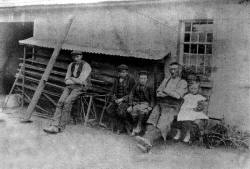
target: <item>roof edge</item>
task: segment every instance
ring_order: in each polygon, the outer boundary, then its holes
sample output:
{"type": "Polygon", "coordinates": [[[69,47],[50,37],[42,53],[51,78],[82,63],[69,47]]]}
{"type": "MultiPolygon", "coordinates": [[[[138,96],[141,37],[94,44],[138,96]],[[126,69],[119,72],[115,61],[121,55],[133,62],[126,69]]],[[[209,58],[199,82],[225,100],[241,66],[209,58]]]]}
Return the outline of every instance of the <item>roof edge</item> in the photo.
{"type": "MultiPolygon", "coordinates": [[[[78,50],[83,52],[92,53],[109,55],[125,57],[129,57],[143,59],[151,60],[155,60],[155,61],[164,59],[169,56],[170,51],[164,56],[156,58],[155,57],[151,57],[148,55],[144,53],[137,53],[134,55],[130,55],[127,53],[123,51],[119,50],[114,50],[110,49],[110,50],[94,48],[90,47],[86,47],[75,45],[65,43],[62,45],[62,49],[67,50],[78,50]]],[[[23,40],[19,40],[19,44],[22,45],[28,45],[41,47],[48,48],[55,48],[56,44],[56,42],[52,41],[42,40],[38,40],[33,37],[23,40]]]]}
{"type": "Polygon", "coordinates": [[[57,3],[51,4],[53,3],[45,4],[41,3],[33,4],[25,3],[18,5],[15,4],[17,3],[12,3],[8,4],[0,3],[0,9],[38,9],[47,8],[45,9],[52,8],[75,8],[76,6],[80,8],[89,7],[101,7],[110,6],[108,7],[117,6],[121,6],[140,5],[146,5],[150,4],[153,5],[157,4],[161,4],[190,3],[227,3],[236,2],[236,0],[124,0],[118,1],[110,0],[108,1],[93,2],[85,3],[76,3],[72,2],[68,3],[57,3]]]}

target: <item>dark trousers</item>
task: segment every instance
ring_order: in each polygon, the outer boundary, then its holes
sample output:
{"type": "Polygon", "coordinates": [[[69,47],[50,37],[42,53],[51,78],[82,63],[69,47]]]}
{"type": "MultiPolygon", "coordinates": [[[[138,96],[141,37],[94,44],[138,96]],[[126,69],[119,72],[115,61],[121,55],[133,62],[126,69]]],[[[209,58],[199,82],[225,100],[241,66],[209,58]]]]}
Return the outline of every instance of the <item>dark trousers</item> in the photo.
{"type": "Polygon", "coordinates": [[[128,103],[126,102],[122,102],[121,104],[117,104],[114,102],[110,104],[107,109],[107,112],[112,123],[117,129],[121,131],[125,129],[131,130],[132,128],[132,118],[130,114],[128,112],[127,114],[128,103]]]}

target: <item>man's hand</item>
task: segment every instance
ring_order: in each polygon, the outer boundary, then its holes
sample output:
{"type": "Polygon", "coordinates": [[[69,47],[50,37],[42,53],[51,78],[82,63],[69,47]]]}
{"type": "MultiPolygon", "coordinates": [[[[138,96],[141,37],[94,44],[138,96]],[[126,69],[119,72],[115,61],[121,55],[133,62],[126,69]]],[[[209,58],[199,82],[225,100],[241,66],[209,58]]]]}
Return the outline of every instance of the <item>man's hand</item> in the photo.
{"type": "Polygon", "coordinates": [[[66,85],[70,85],[75,83],[71,80],[71,79],[67,79],[65,82],[66,85]]]}
{"type": "Polygon", "coordinates": [[[165,97],[167,95],[162,92],[157,92],[157,97],[165,97]]]}
{"type": "Polygon", "coordinates": [[[150,111],[152,110],[152,107],[149,107],[147,108],[149,112],[150,111]]]}
{"type": "Polygon", "coordinates": [[[122,98],[115,100],[115,103],[120,104],[123,100],[123,98],[122,98]]]}
{"type": "MultiPolygon", "coordinates": [[[[69,78],[73,83],[74,84],[78,84],[82,85],[82,84],[79,80],[78,78],[71,77],[69,78]]],[[[84,85],[85,85],[85,84],[84,83],[84,85]]]]}
{"type": "Polygon", "coordinates": [[[68,78],[75,83],[76,82],[76,78],[72,77],[68,78]]]}
{"type": "Polygon", "coordinates": [[[127,108],[127,110],[129,113],[132,112],[133,109],[131,105],[130,107],[127,108]]]}

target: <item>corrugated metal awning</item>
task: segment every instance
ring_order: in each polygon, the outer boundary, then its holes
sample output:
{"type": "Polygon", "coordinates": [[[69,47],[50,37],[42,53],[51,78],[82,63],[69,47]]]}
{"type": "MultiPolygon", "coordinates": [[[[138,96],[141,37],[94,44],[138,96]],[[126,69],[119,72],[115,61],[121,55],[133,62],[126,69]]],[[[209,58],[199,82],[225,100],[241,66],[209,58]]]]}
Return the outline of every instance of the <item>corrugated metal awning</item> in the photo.
{"type": "MultiPolygon", "coordinates": [[[[65,43],[62,45],[62,49],[67,50],[77,50],[90,53],[103,54],[107,55],[111,55],[127,57],[132,57],[146,59],[159,60],[164,58],[167,54],[164,56],[155,58],[155,57],[153,58],[143,53],[140,54],[135,56],[133,55],[129,55],[126,53],[120,50],[108,50],[88,47],[78,46],[70,44],[65,43]]],[[[56,44],[56,42],[54,41],[39,40],[34,38],[35,37],[33,37],[23,40],[19,40],[19,44],[24,45],[29,45],[41,47],[50,48],[55,48],[56,44]]]]}

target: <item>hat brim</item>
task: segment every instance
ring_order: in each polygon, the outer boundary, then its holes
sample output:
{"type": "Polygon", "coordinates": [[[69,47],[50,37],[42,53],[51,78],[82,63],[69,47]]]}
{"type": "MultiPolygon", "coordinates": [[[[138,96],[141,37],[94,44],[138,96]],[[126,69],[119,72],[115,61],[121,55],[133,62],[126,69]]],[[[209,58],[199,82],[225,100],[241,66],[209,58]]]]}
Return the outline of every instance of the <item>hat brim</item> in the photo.
{"type": "Polygon", "coordinates": [[[75,54],[71,54],[72,59],[73,58],[80,55],[81,56],[83,55],[79,53],[73,53],[75,54]]]}
{"type": "Polygon", "coordinates": [[[128,70],[128,67],[124,65],[120,66],[119,65],[118,70],[128,70]]]}

